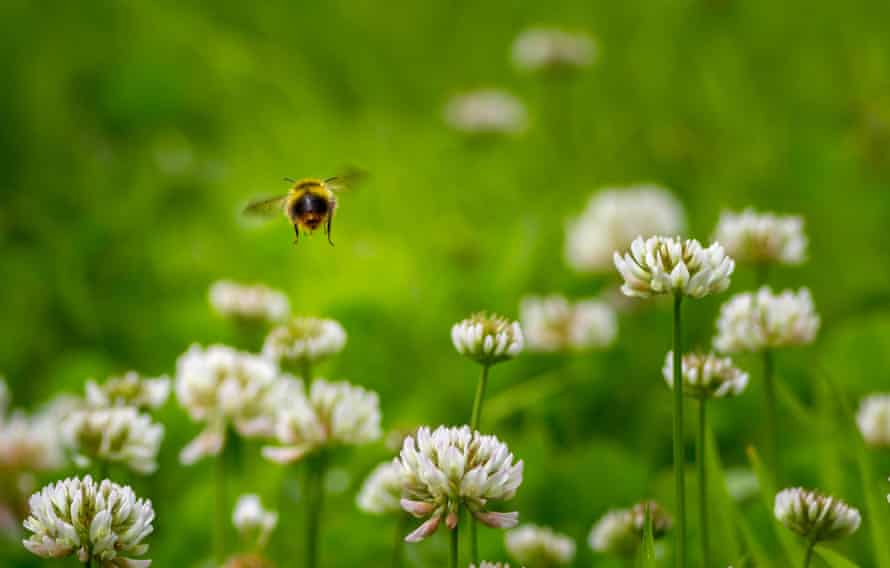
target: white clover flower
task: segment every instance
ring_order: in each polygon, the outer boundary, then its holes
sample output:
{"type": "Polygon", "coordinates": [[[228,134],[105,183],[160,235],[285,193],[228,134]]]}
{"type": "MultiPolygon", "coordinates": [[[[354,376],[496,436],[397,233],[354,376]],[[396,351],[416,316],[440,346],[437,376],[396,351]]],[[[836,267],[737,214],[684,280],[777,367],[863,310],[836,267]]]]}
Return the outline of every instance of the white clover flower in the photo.
{"type": "MultiPolygon", "coordinates": [[[[335,320],[310,317],[296,317],[286,324],[273,329],[267,337],[263,347],[263,355],[280,363],[290,363],[297,366],[304,362],[316,362],[340,352],[345,345],[347,337],[344,328],[335,320]]],[[[309,380],[313,377],[303,377],[309,380]]]]}
{"type": "Polygon", "coordinates": [[[239,533],[247,540],[255,542],[257,547],[263,548],[267,542],[270,535],[277,525],[278,521],[278,513],[264,509],[258,496],[254,494],[244,494],[239,497],[234,508],[232,520],[233,524],[239,533]]]}
{"type": "Polygon", "coordinates": [[[150,500],[138,499],[130,487],[118,485],[106,479],[97,485],[89,475],[81,479],[69,478],[47,486],[30,497],[30,515],[24,523],[25,528],[34,533],[22,542],[29,551],[42,558],[60,558],[74,554],[81,563],[97,562],[104,568],[146,568],[151,564],[151,560],[134,560],[127,556],[142,556],[148,549],[148,545],[142,542],[153,530],[154,511],[150,500]]]}
{"type": "Polygon", "coordinates": [[[206,429],[181,452],[180,459],[183,464],[190,464],[205,456],[218,454],[224,446],[227,425],[231,423],[242,436],[270,435],[274,426],[275,390],[280,380],[279,368],[274,363],[262,357],[238,351],[226,346],[216,345],[204,349],[194,344],[177,362],[176,391],[177,399],[193,420],[207,422],[206,429]]]}
{"type": "Polygon", "coordinates": [[[675,293],[697,298],[724,291],[730,285],[730,276],[734,269],[734,261],[726,255],[718,242],[704,249],[698,241],[656,236],[644,240],[640,236],[631,243],[630,251],[622,255],[615,251],[613,259],[616,267],[624,279],[622,291],[625,295],[644,298],[660,294],[675,293]]]}
{"type": "Polygon", "coordinates": [[[739,502],[743,502],[748,501],[760,494],[760,487],[758,479],[751,469],[743,467],[730,467],[725,470],[725,478],[727,491],[734,501],[739,502]]]}
{"type": "Polygon", "coordinates": [[[653,185],[639,185],[623,188],[604,188],[593,195],[581,215],[567,223],[565,257],[570,267],[578,272],[599,273],[608,271],[613,267],[613,251],[626,249],[633,240],[640,235],[679,234],[685,229],[684,209],[677,199],[666,189],[653,185]]]}
{"type": "Polygon", "coordinates": [[[471,92],[456,96],[445,106],[445,120],[454,130],[473,135],[498,134],[516,134],[525,130],[528,120],[526,108],[521,101],[508,92],[494,89],[485,89],[471,92]]]}
{"type": "MultiPolygon", "coordinates": [[[[52,470],[61,467],[64,462],[64,449],[62,445],[60,433],[60,420],[56,413],[45,410],[29,416],[21,410],[7,411],[10,399],[7,392],[5,405],[0,414],[0,472],[9,472],[23,474],[52,470]]],[[[5,388],[5,382],[0,381],[0,385],[5,388]]]]}
{"type": "Polygon", "coordinates": [[[288,315],[290,311],[289,301],[284,293],[261,285],[244,285],[229,281],[223,280],[215,283],[210,287],[209,300],[213,309],[222,316],[239,321],[250,322],[274,322],[283,321],[288,315]]]}
{"type": "Polygon", "coordinates": [[[544,297],[529,296],[523,299],[520,306],[522,332],[529,351],[550,352],[602,348],[611,344],[617,336],[617,318],[615,313],[606,303],[595,300],[587,300],[571,303],[564,297],[559,295],[552,295],[544,297]]]}
{"type": "Polygon", "coordinates": [[[518,69],[531,72],[568,70],[587,67],[592,64],[596,55],[596,47],[592,38],[585,33],[573,33],[557,29],[539,28],[531,28],[521,33],[514,42],[512,49],[512,58],[515,65],[518,69]]]}
{"type": "Polygon", "coordinates": [[[519,323],[494,314],[480,312],[454,325],[451,331],[452,342],[458,353],[487,366],[516,357],[522,351],[524,344],[524,338],[519,323]]]}
{"type": "Polygon", "coordinates": [[[820,319],[815,310],[810,292],[807,288],[801,288],[797,293],[787,289],[776,296],[769,287],[762,287],[755,293],[748,292],[735,295],[727,302],[721,306],[717,322],[717,335],[713,341],[715,348],[722,352],[759,351],[766,349],[810,344],[815,338],[820,326],[820,319]]]}
{"type": "Polygon", "coordinates": [[[836,539],[853,534],[859,527],[861,520],[860,512],[839,499],[801,488],[791,488],[780,491],[775,497],[774,516],[786,527],[813,542],[836,539]]]}
{"type": "Polygon", "coordinates": [[[548,527],[541,527],[534,525],[526,525],[510,531],[506,534],[505,543],[508,554],[516,561],[529,566],[556,567],[570,564],[574,558],[576,545],[574,541],[568,536],[555,532],[548,527]]]}
{"type": "MultiPolygon", "coordinates": [[[[477,568],[510,568],[510,565],[508,563],[481,561],[477,568]]],[[[476,564],[471,564],[469,568],[476,568],[476,564]]]]}
{"type": "Polygon", "coordinates": [[[140,413],[133,407],[118,407],[114,408],[86,409],[72,412],[62,424],[62,432],[66,445],[75,453],[75,463],[81,467],[89,467],[94,460],[112,463],[121,463],[136,472],[143,474],[153,473],[157,468],[156,460],[164,432],[163,425],[154,423],[148,415],[140,413]]]}
{"type": "Polygon", "coordinates": [[[307,396],[303,381],[288,377],[276,395],[278,406],[275,430],[277,441],[284,445],[276,447],[270,446],[262,448],[264,458],[280,463],[291,463],[316,450],[327,446],[364,444],[376,441],[381,437],[379,399],[376,393],[346,382],[330,382],[319,378],[312,382],[307,396]]]}
{"type": "MultiPolygon", "coordinates": [[[[748,385],[749,375],[735,367],[730,357],[719,357],[712,353],[687,353],[682,356],[682,376],[684,393],[688,396],[701,399],[730,397],[740,395],[748,385]]],[[[667,354],[663,370],[663,376],[669,388],[673,389],[673,350],[667,354]]]]}
{"type": "Polygon", "coordinates": [[[890,448],[890,394],[878,394],[867,397],[862,400],[856,419],[859,430],[865,441],[870,446],[884,448],[890,448]]]}
{"type": "Polygon", "coordinates": [[[92,380],[88,380],[86,384],[86,400],[89,405],[95,407],[124,406],[130,406],[146,410],[155,410],[163,406],[169,396],[171,387],[169,377],[165,376],[154,378],[147,378],[134,371],[129,371],[125,375],[111,377],[101,385],[92,380]]]}
{"type": "Polygon", "coordinates": [[[512,499],[522,481],[523,460],[516,462],[506,445],[494,436],[481,434],[466,427],[439,427],[432,431],[426,427],[419,428],[415,437],[407,437],[399,456],[394,463],[401,468],[403,491],[402,508],[416,517],[428,519],[405,538],[406,542],[417,542],[433,534],[444,518],[447,528],[454,529],[458,522],[460,508],[464,507],[480,522],[493,528],[514,528],[518,522],[518,512],[503,513],[488,511],[489,501],[506,501],[512,499]]]}
{"type": "Polygon", "coordinates": [[[672,527],[672,519],[669,514],[653,501],[643,501],[628,509],[618,509],[607,512],[593,527],[588,538],[588,543],[593,551],[623,557],[632,557],[639,548],[644,533],[646,509],[648,507],[651,520],[654,538],[660,538],[672,527]]]}
{"type": "Polygon", "coordinates": [[[356,503],[359,509],[369,514],[380,515],[401,513],[402,509],[400,503],[402,484],[400,469],[398,465],[389,460],[378,465],[366,478],[357,496],[356,503]]]}
{"type": "Polygon", "coordinates": [[[714,239],[723,244],[728,254],[739,262],[754,264],[763,264],[770,263],[796,265],[805,261],[807,245],[807,239],[803,230],[804,220],[799,216],[779,216],[772,213],[759,213],[751,209],[746,209],[742,213],[722,212],[716,228],[714,239]]]}

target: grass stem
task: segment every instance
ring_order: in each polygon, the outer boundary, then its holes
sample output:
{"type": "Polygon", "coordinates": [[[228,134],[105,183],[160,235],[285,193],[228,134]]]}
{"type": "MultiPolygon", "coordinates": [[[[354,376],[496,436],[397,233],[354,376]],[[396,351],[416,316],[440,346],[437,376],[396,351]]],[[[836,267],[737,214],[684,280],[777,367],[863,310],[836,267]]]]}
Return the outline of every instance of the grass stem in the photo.
{"type": "Polygon", "coordinates": [[[683,409],[682,358],[683,349],[682,340],[682,294],[677,292],[674,296],[673,347],[673,392],[674,398],[673,433],[673,450],[675,485],[676,513],[677,513],[675,534],[676,542],[675,552],[676,564],[679,568],[685,568],[686,564],[685,479],[685,464],[683,446],[683,409]]]}

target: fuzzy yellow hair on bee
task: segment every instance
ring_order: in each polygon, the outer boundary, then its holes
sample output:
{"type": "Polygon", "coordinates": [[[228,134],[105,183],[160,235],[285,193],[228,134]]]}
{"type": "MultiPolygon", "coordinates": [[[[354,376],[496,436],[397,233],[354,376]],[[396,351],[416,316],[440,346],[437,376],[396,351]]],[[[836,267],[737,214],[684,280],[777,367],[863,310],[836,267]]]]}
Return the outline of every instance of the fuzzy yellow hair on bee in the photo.
{"type": "Polygon", "coordinates": [[[298,243],[301,232],[310,234],[323,225],[329,244],[334,245],[331,237],[332,221],[337,205],[336,192],[351,187],[358,175],[355,171],[350,174],[323,179],[311,178],[296,180],[285,177],[285,181],[293,184],[288,193],[276,197],[253,201],[245,207],[244,214],[254,216],[269,217],[283,213],[293,226],[296,238],[294,242],[298,243]]]}

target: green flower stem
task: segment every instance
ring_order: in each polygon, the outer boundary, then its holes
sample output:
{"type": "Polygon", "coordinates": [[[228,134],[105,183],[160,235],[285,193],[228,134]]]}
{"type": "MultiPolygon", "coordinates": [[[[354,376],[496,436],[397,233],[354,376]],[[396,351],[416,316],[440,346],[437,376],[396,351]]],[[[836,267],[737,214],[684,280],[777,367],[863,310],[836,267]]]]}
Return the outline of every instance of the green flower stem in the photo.
{"type": "Polygon", "coordinates": [[[699,401],[699,416],[698,425],[697,448],[698,481],[699,497],[699,520],[702,551],[702,556],[703,566],[707,567],[711,566],[709,550],[708,517],[707,495],[706,458],[705,454],[706,448],[706,434],[707,430],[706,413],[706,399],[702,397],[699,401]]]}
{"type": "MultiPolygon", "coordinates": [[[[472,430],[478,430],[480,425],[482,410],[487,384],[490,365],[483,365],[481,374],[477,385],[477,389],[474,402],[470,425],[472,430]]],[[[470,515],[470,533],[471,559],[474,564],[478,565],[479,561],[478,556],[478,544],[476,520],[470,515]]]]}
{"type": "Polygon", "coordinates": [[[319,541],[321,525],[321,516],[323,507],[324,487],[324,481],[327,465],[327,457],[323,450],[308,458],[308,467],[305,490],[306,500],[306,541],[305,545],[306,553],[306,568],[317,568],[319,555],[319,541]]]}
{"type": "Polygon", "coordinates": [[[300,371],[301,377],[307,385],[311,383],[313,379],[312,374],[312,366],[311,361],[307,358],[302,358],[300,365],[300,371]]]}
{"type": "Polygon", "coordinates": [[[674,293],[673,350],[673,383],[674,405],[673,428],[673,455],[674,461],[676,512],[676,545],[675,554],[677,567],[686,568],[686,551],[685,547],[686,537],[685,492],[685,466],[683,446],[683,405],[682,360],[683,347],[682,342],[682,293],[674,293]]]}
{"type": "Polygon", "coordinates": [[[766,418],[766,438],[764,446],[767,461],[773,472],[774,480],[778,482],[781,477],[777,451],[778,441],[778,426],[775,379],[774,374],[774,357],[771,350],[766,349],[762,352],[763,362],[764,390],[766,418]]]}
{"type": "Polygon", "coordinates": [[[225,560],[226,527],[229,513],[226,501],[226,469],[225,446],[215,460],[215,488],[216,492],[215,503],[214,557],[217,564],[222,565],[225,560]]]}
{"type": "Polygon", "coordinates": [[[805,554],[803,562],[803,568],[808,568],[813,554],[813,550],[815,545],[815,541],[809,541],[807,545],[805,554]]]}
{"type": "Polygon", "coordinates": [[[395,536],[393,544],[392,558],[391,564],[392,568],[401,568],[403,563],[404,547],[404,533],[408,516],[403,513],[399,513],[396,524],[395,536]]]}
{"type": "Polygon", "coordinates": [[[459,524],[452,530],[450,530],[450,545],[449,568],[458,568],[459,564],[459,524]]]}

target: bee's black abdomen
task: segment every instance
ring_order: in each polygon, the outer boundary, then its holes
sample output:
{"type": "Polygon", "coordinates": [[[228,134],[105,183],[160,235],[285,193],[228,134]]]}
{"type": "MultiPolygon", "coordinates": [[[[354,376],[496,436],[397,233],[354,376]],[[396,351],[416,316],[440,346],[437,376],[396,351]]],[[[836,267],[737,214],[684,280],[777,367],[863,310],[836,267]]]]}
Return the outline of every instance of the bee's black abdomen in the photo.
{"type": "Polygon", "coordinates": [[[293,203],[291,212],[293,217],[299,217],[308,213],[314,213],[320,215],[324,215],[328,210],[328,203],[324,198],[310,193],[306,193],[299,198],[293,203]]]}

